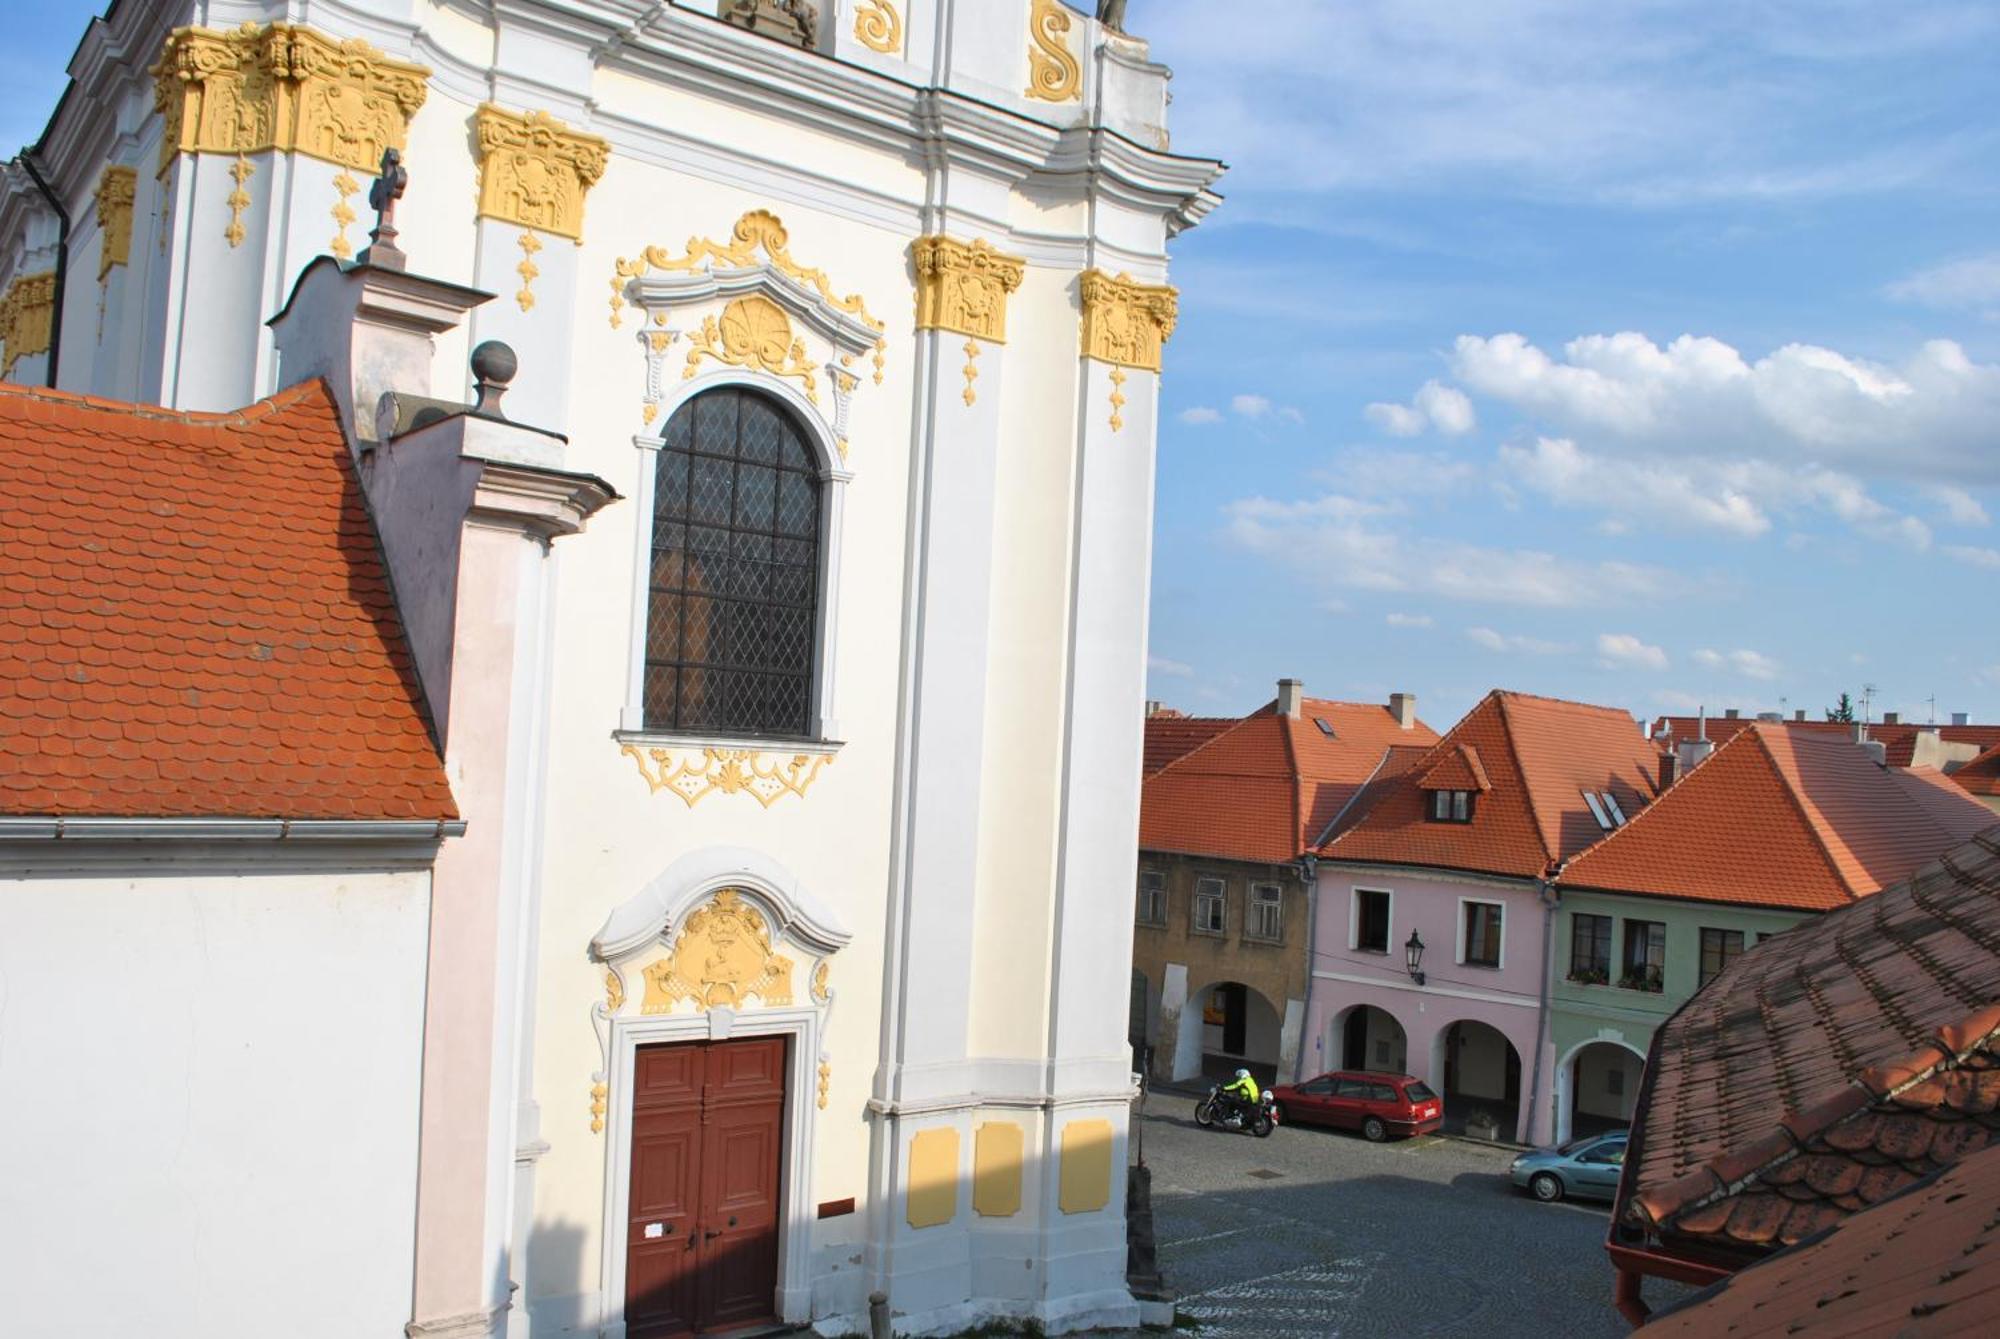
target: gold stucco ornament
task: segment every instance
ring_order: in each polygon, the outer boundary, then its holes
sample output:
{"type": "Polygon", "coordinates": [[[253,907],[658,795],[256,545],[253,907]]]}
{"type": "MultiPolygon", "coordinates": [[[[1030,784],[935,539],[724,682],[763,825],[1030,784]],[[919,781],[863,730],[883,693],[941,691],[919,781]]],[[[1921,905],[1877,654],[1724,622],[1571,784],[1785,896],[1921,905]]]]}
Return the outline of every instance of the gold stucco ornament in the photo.
{"type": "Polygon", "coordinates": [[[585,196],[601,177],[610,156],[606,140],[573,130],[544,111],[515,114],[490,103],[480,106],[475,116],[475,135],[479,157],[480,178],[478,214],[527,228],[582,241],[585,196]]]}
{"type": "Polygon", "coordinates": [[[647,989],[642,1007],[643,1014],[665,1014],[684,1001],[702,1009],[719,1007],[742,1008],[752,996],[768,1007],[792,1004],[792,961],[774,950],[763,916],[733,889],[722,889],[710,902],[686,918],[671,954],[642,970],[647,989]]]}
{"type": "Polygon", "coordinates": [[[50,345],[54,304],[55,275],[50,271],[17,277],[0,300],[0,362],[0,379],[11,379],[19,358],[46,353],[50,345]]]}
{"type": "Polygon", "coordinates": [[[103,284],[112,266],[128,264],[132,230],[132,220],[136,186],[136,170],[130,166],[112,165],[104,168],[95,195],[100,238],[98,277],[103,284]]]}
{"type": "Polygon", "coordinates": [[[696,757],[693,751],[654,747],[642,748],[626,743],[620,751],[634,759],[653,794],[665,790],[679,796],[690,808],[712,793],[748,794],[766,808],[787,794],[803,797],[821,768],[830,761],[830,754],[794,754],[787,758],[767,760],[763,754],[754,750],[702,747],[696,757]]]}
{"type": "Polygon", "coordinates": [[[804,341],[795,336],[788,316],[778,304],[758,294],[730,301],[723,309],[719,322],[713,315],[704,319],[697,333],[690,336],[690,348],[682,377],[692,378],[705,358],[733,366],[753,368],[779,377],[796,379],[812,404],[819,403],[814,376],[816,365],[806,357],[804,341]]]}
{"type": "Polygon", "coordinates": [[[901,18],[891,0],[860,0],[855,12],[854,36],[865,46],[880,53],[894,55],[901,50],[903,38],[901,18]]]}
{"type": "Polygon", "coordinates": [[[1025,92],[1028,97],[1053,102],[1075,101],[1081,98],[1081,66],[1070,50],[1065,36],[1073,25],[1071,13],[1057,0],[1032,0],[1029,22],[1030,45],[1028,51],[1030,77],[1025,92]]]}

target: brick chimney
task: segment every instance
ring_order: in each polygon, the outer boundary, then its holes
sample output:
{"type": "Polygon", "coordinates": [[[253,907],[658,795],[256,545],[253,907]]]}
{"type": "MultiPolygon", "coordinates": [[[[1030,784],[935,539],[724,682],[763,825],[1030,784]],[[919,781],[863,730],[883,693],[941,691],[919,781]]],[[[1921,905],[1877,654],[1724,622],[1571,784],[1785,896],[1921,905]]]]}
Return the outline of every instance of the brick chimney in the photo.
{"type": "Polygon", "coordinates": [[[1900,717],[1898,712],[1883,712],[1882,723],[1885,725],[1896,725],[1900,723],[1900,717]]]}
{"type": "Polygon", "coordinates": [[[1416,697],[1414,693],[1397,692],[1390,695],[1388,704],[1389,710],[1400,728],[1406,730],[1413,728],[1416,720],[1416,697]]]}
{"type": "Polygon", "coordinates": [[[1301,714],[1303,699],[1303,686],[1300,680],[1288,678],[1278,680],[1277,693],[1277,709],[1280,715],[1296,718],[1301,714]]]}
{"type": "Polygon", "coordinates": [[[1659,757],[1658,776],[1658,789],[1663,792],[1673,785],[1679,775],[1679,762],[1678,751],[1669,749],[1662,752],[1659,757]]]}

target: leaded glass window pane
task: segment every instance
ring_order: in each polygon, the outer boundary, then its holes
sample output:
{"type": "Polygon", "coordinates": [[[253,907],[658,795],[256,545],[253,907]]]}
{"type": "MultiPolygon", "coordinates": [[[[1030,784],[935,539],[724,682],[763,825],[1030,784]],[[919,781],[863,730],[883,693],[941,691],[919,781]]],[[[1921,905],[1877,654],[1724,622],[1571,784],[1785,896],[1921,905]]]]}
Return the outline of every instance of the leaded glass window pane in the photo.
{"type": "Polygon", "coordinates": [[[810,444],[787,410],[753,391],[724,387],[701,394],[678,409],[664,428],[656,468],[643,710],[647,729],[803,737],[811,732],[818,589],[821,485],[810,444]]]}

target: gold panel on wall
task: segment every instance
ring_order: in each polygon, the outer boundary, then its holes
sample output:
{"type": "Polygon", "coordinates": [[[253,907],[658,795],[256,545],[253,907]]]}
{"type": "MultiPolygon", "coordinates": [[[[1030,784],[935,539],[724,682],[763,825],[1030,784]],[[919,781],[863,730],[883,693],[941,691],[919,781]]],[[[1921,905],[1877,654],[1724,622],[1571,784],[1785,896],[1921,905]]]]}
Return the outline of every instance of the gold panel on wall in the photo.
{"type": "Polygon", "coordinates": [[[920,329],[943,329],[996,342],[1006,341],[1006,296],[1020,287],[1025,271],[1025,259],[998,251],[982,239],[967,243],[941,234],[916,238],[911,247],[918,288],[916,326],[920,329]]]}
{"type": "Polygon", "coordinates": [[[339,41],[314,30],[289,23],[246,24],[231,31],[184,27],[171,32],[151,72],[155,80],[155,105],[166,121],[159,168],[164,171],[179,153],[290,151],[373,174],[386,147],[405,148],[409,120],[425,100],[429,68],[393,59],[358,38],[339,41]]]}
{"type": "Polygon", "coordinates": [[[859,0],[855,13],[854,33],[857,40],[872,50],[893,56],[901,50],[903,37],[901,20],[891,0],[859,0]]]}
{"type": "Polygon", "coordinates": [[[46,353],[50,345],[54,304],[55,277],[53,271],[16,277],[0,301],[0,364],[0,378],[10,379],[19,358],[46,353]]]}
{"type": "Polygon", "coordinates": [[[1024,1139],[1023,1127],[1013,1122],[990,1121],[980,1124],[975,1133],[973,1207],[980,1216],[1007,1217],[1018,1213],[1021,1207],[1024,1139]]]}
{"type": "Polygon", "coordinates": [[[685,920],[671,955],[646,967],[642,974],[646,984],[642,1014],[666,1013],[683,1000],[703,1009],[719,1006],[741,1009],[753,995],[765,1006],[791,1005],[793,961],[774,950],[764,917],[733,889],[723,889],[685,920]]]}
{"type": "Polygon", "coordinates": [[[958,1132],[950,1127],[922,1130],[914,1135],[910,1144],[907,1198],[907,1219],[912,1228],[922,1228],[947,1224],[955,1217],[957,1199],[959,1138],[958,1132]]]}
{"type": "Polygon", "coordinates": [[[1095,1212],[1104,1209],[1110,1201],[1112,1156],[1114,1138],[1112,1125],[1107,1119],[1074,1120],[1064,1126],[1061,1136],[1059,1206],[1064,1214],[1095,1212]]]}
{"type": "Polygon", "coordinates": [[[99,279],[102,284],[112,266],[128,264],[136,186],[136,170],[130,166],[112,165],[104,168],[96,192],[97,216],[100,229],[99,279]]]}
{"type": "Polygon", "coordinates": [[[574,131],[544,111],[516,114],[489,103],[478,108],[475,121],[480,173],[479,215],[582,241],[585,195],[604,173],[610,147],[604,139],[574,131]]]}
{"type": "Polygon", "coordinates": [[[1114,277],[1096,268],[1082,272],[1079,283],[1083,310],[1082,351],[1089,358],[1115,365],[1158,372],[1161,367],[1163,346],[1177,322],[1177,291],[1170,286],[1140,284],[1124,272],[1114,277]]]}

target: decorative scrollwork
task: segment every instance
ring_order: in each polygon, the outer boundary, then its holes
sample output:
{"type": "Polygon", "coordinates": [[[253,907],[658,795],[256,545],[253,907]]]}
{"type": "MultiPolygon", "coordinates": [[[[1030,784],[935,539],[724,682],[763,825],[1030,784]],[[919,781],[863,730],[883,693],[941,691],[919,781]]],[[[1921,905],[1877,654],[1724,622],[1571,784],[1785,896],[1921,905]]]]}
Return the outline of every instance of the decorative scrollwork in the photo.
{"type": "Polygon", "coordinates": [[[704,238],[690,238],[684,254],[678,257],[661,247],[646,247],[638,258],[616,260],[616,276],[611,282],[613,290],[611,325],[619,327],[626,283],[652,271],[689,272],[717,266],[744,268],[757,264],[760,251],[771,266],[817,291],[833,307],[856,316],[878,332],[884,328],[883,322],[871,315],[859,294],[836,296],[827,275],[821,270],[799,264],[788,252],[788,232],[776,216],[762,209],[749,211],[736,220],[730,242],[724,245],[704,238]]]}
{"type": "Polygon", "coordinates": [[[53,324],[55,277],[53,271],[16,277],[0,302],[0,347],[4,347],[4,354],[0,356],[0,378],[11,379],[15,365],[20,358],[46,353],[50,345],[53,324]]]}
{"type": "Polygon", "coordinates": [[[685,1002],[700,1008],[740,1008],[753,996],[767,1006],[791,1005],[793,961],[774,950],[765,918],[733,889],[724,889],[685,920],[671,953],[642,970],[647,987],[641,1013],[652,1015],[671,1012],[675,1005],[685,1002]]]}
{"type": "Polygon", "coordinates": [[[136,170],[130,166],[110,165],[103,170],[95,195],[100,238],[98,279],[104,283],[111,267],[128,263],[132,231],[133,208],[136,190],[136,170]]]}
{"type": "Polygon", "coordinates": [[[531,231],[522,231],[518,239],[518,245],[524,256],[515,268],[523,284],[514,297],[520,310],[526,314],[536,303],[531,287],[533,281],[541,272],[532,257],[543,248],[535,233],[531,231]]]}
{"type": "Polygon", "coordinates": [[[1065,36],[1073,26],[1070,12],[1057,0],[1032,0],[1029,24],[1031,43],[1028,53],[1030,77],[1025,93],[1028,97],[1053,102],[1073,101],[1081,98],[1081,67],[1075,56],[1071,54],[1065,36]]]}
{"type": "Polygon", "coordinates": [[[359,182],[343,168],[336,175],[333,182],[338,198],[330,212],[337,225],[337,231],[328,248],[334,256],[343,261],[351,258],[354,250],[345,230],[357,219],[356,212],[349,203],[349,198],[361,189],[359,182]]]}
{"type": "Polygon", "coordinates": [[[1082,273],[1079,284],[1083,308],[1082,339],[1084,356],[1122,367],[1158,372],[1161,367],[1163,345],[1177,322],[1177,291],[1170,286],[1141,284],[1122,272],[1115,277],[1095,268],[1082,273]]]}
{"type": "Polygon", "coordinates": [[[813,404],[819,403],[813,374],[817,366],[806,358],[804,342],[795,336],[785,311],[769,298],[753,295],[732,301],[724,307],[719,323],[714,316],[705,317],[698,332],[690,336],[690,348],[682,377],[693,378],[704,357],[729,365],[758,369],[779,377],[797,379],[813,404]]]}
{"type": "Polygon", "coordinates": [[[896,55],[902,48],[902,23],[894,5],[888,0],[861,0],[856,10],[854,33],[857,40],[872,50],[889,55],[896,55]]]}
{"type": "Polygon", "coordinates": [[[633,758],[652,792],[668,791],[683,799],[690,808],[712,793],[748,794],[766,809],[785,795],[803,796],[831,755],[823,754],[794,754],[787,758],[766,760],[763,754],[754,750],[702,747],[698,755],[665,748],[641,748],[627,743],[620,751],[633,758]]]}
{"type": "Polygon", "coordinates": [[[479,107],[475,119],[480,175],[479,215],[581,241],[585,195],[604,173],[610,150],[606,140],[575,131],[543,111],[516,115],[489,103],[479,107]]]}

